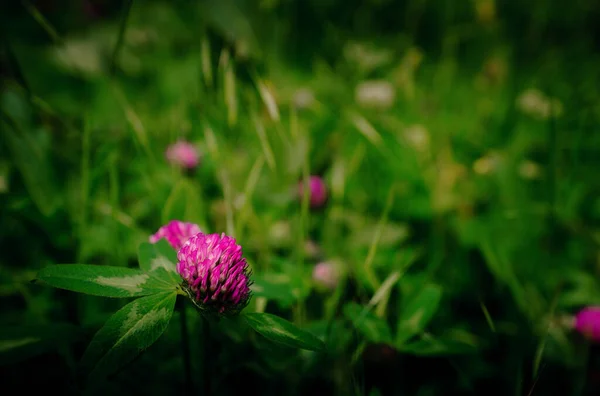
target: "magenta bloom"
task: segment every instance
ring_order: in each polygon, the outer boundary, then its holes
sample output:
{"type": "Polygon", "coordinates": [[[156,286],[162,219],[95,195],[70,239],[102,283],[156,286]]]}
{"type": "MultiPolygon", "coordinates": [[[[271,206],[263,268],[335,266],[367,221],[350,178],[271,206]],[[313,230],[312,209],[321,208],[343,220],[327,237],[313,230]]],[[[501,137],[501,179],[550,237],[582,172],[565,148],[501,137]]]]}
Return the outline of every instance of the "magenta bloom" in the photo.
{"type": "Polygon", "coordinates": [[[177,271],[184,280],[184,287],[199,308],[203,310],[221,315],[233,315],[239,313],[248,303],[251,295],[250,286],[250,273],[246,260],[242,256],[242,247],[236,243],[235,239],[224,234],[204,234],[200,233],[190,238],[178,252],[178,258],[177,271]]]}
{"type": "Polygon", "coordinates": [[[182,168],[190,169],[194,168],[199,165],[200,159],[200,155],[198,151],[195,146],[190,143],[183,141],[178,141],[167,148],[166,153],[166,157],[169,162],[174,165],[178,166],[182,168]]]}
{"type": "MultiPolygon", "coordinates": [[[[317,176],[311,176],[309,180],[309,186],[310,190],[309,194],[310,200],[310,206],[314,208],[320,207],[324,205],[327,199],[327,189],[325,183],[321,177],[317,176]]],[[[304,181],[300,181],[298,188],[298,193],[301,200],[304,195],[304,181]]]]}
{"type": "Polygon", "coordinates": [[[175,250],[179,250],[189,238],[201,232],[200,227],[194,223],[182,222],[178,220],[173,220],[163,226],[154,234],[150,236],[149,240],[152,244],[157,242],[164,237],[175,250]]]}
{"type": "Polygon", "coordinates": [[[339,274],[334,264],[327,262],[321,262],[314,266],[312,277],[314,281],[319,285],[328,288],[333,289],[337,286],[339,278],[339,274]]]}
{"type": "Polygon", "coordinates": [[[600,306],[587,307],[583,309],[575,316],[574,325],[575,330],[582,334],[587,338],[591,340],[596,342],[600,342],[600,306]]]}

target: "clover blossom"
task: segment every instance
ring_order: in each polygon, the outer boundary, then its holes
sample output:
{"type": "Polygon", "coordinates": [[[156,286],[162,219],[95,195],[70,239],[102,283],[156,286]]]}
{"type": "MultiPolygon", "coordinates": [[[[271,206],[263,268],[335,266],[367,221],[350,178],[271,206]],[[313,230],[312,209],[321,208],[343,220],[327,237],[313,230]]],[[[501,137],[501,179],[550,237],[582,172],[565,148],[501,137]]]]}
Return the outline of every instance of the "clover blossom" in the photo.
{"type": "Polygon", "coordinates": [[[242,255],[242,247],[236,243],[235,239],[224,234],[205,234],[199,233],[188,240],[181,248],[178,253],[177,271],[184,281],[184,289],[197,307],[206,312],[226,316],[234,315],[240,312],[248,303],[251,295],[250,284],[250,273],[246,259],[242,255]]]}
{"type": "Polygon", "coordinates": [[[575,315],[573,323],[574,329],[585,337],[595,342],[600,342],[600,306],[590,306],[581,310],[575,315]]]}
{"type": "MultiPolygon", "coordinates": [[[[309,194],[310,206],[313,208],[317,208],[322,207],[326,203],[327,199],[327,188],[322,178],[318,176],[311,176],[309,180],[309,194]]],[[[301,200],[304,193],[304,181],[300,181],[298,185],[298,194],[301,200]]]]}
{"type": "Polygon", "coordinates": [[[192,236],[201,232],[200,227],[194,223],[184,222],[177,220],[173,220],[163,226],[154,234],[150,236],[149,241],[152,243],[157,243],[160,239],[165,238],[168,242],[175,250],[179,250],[184,243],[192,236]]]}
{"type": "Polygon", "coordinates": [[[335,289],[339,281],[339,272],[334,263],[324,261],[326,262],[321,262],[315,265],[313,269],[312,277],[316,284],[323,287],[330,289],[335,289]]]}
{"type": "Polygon", "coordinates": [[[198,166],[200,162],[200,154],[195,146],[188,142],[182,141],[178,141],[167,148],[165,155],[168,161],[172,164],[179,167],[187,169],[192,169],[198,166]]]}

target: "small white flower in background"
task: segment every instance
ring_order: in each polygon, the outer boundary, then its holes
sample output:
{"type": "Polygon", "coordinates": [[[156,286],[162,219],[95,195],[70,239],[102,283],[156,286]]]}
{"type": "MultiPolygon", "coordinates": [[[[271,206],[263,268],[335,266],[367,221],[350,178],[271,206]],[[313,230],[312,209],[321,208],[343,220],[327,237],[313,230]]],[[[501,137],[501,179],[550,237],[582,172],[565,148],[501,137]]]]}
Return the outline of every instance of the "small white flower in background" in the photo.
{"type": "Polygon", "coordinates": [[[158,35],[156,31],[150,29],[128,28],[125,35],[125,39],[127,43],[133,46],[141,46],[149,44],[154,42],[158,40],[158,35]]]}
{"type": "Polygon", "coordinates": [[[344,48],[344,56],[349,62],[357,65],[360,70],[367,71],[371,71],[381,66],[383,66],[389,63],[393,60],[393,55],[391,50],[375,48],[377,47],[365,43],[353,42],[348,42],[344,48]]]}
{"type": "Polygon", "coordinates": [[[273,244],[278,246],[286,244],[290,242],[292,238],[292,232],[290,223],[286,221],[278,221],[271,226],[269,230],[269,239],[273,244]]]}
{"type": "Polygon", "coordinates": [[[520,163],[519,169],[519,173],[522,178],[530,180],[536,179],[540,177],[542,170],[540,166],[536,163],[529,160],[525,160],[520,163]]]}
{"type": "Polygon", "coordinates": [[[357,103],[364,107],[381,108],[390,108],[394,103],[396,95],[395,89],[390,82],[379,80],[373,80],[371,81],[366,81],[357,85],[355,92],[355,99],[357,103]]]}
{"type": "Polygon", "coordinates": [[[485,155],[474,162],[473,166],[473,170],[478,174],[483,175],[487,175],[492,173],[497,170],[501,163],[502,159],[500,155],[496,153],[491,153],[485,155]]]}
{"type": "Polygon", "coordinates": [[[64,68],[88,75],[96,75],[101,73],[103,69],[103,64],[100,45],[95,41],[84,39],[70,39],[60,46],[55,48],[53,51],[55,61],[64,68]]]}
{"type": "Polygon", "coordinates": [[[404,130],[403,136],[408,145],[415,149],[419,151],[423,151],[428,148],[429,144],[429,134],[427,130],[423,125],[419,124],[415,124],[408,127],[404,130]]]}
{"type": "Polygon", "coordinates": [[[517,99],[517,107],[524,113],[535,118],[542,119],[546,119],[552,115],[558,116],[562,114],[562,105],[558,99],[549,98],[542,92],[536,89],[528,89],[521,94],[517,99]]]}
{"type": "Polygon", "coordinates": [[[321,250],[318,244],[315,242],[311,240],[307,240],[304,245],[305,255],[309,258],[315,258],[321,255],[321,250]]]}
{"type": "Polygon", "coordinates": [[[292,99],[294,107],[298,109],[305,109],[309,108],[313,105],[315,101],[315,97],[313,93],[310,89],[306,88],[299,88],[294,94],[292,99]]]}
{"type": "Polygon", "coordinates": [[[239,210],[243,208],[246,203],[247,199],[245,194],[238,194],[233,200],[233,205],[235,209],[239,210]]]}

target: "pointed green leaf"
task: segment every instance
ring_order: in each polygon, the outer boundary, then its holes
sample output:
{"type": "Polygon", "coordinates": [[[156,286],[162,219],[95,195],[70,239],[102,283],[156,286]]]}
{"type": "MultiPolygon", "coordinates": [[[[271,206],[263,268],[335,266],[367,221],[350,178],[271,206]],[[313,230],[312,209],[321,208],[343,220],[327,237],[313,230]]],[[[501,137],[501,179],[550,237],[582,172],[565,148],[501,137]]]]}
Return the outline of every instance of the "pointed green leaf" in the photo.
{"type": "Polygon", "coordinates": [[[392,341],[391,332],[389,326],[383,319],[376,316],[374,314],[363,307],[355,303],[349,303],[344,306],[343,312],[346,318],[351,321],[356,330],[362,334],[368,341],[375,342],[383,342],[388,343],[392,341]]]}
{"type": "Polygon", "coordinates": [[[92,381],[101,379],[115,372],[131,361],[141,352],[153,344],[166,329],[173,313],[177,294],[173,292],[164,292],[134,300],[115,313],[96,334],[86,350],[82,359],[81,364],[83,374],[89,373],[89,380],[92,381]]]}
{"type": "Polygon", "coordinates": [[[317,351],[323,350],[325,346],[323,342],[311,333],[298,328],[290,322],[275,315],[264,313],[249,313],[244,315],[245,320],[254,330],[268,339],[285,345],[291,347],[317,351]]]}
{"type": "Polygon", "coordinates": [[[439,286],[432,284],[428,284],[409,298],[406,304],[403,304],[399,318],[396,339],[396,345],[399,346],[415,335],[421,332],[437,312],[442,295],[442,291],[439,286]]]}
{"type": "Polygon", "coordinates": [[[175,251],[164,238],[154,244],[146,242],[140,244],[138,251],[138,257],[140,268],[145,272],[154,272],[157,277],[172,285],[176,286],[183,281],[176,271],[177,255],[175,251]]]}
{"type": "Polygon", "coordinates": [[[147,242],[141,243],[138,249],[138,257],[141,270],[148,272],[157,268],[162,267],[171,272],[176,272],[177,253],[165,239],[162,239],[155,243],[151,243],[147,242]]]}
{"type": "Polygon", "coordinates": [[[166,282],[152,273],[145,273],[137,269],[119,267],[76,264],[59,264],[44,268],[38,272],[37,279],[53,287],[93,295],[107,297],[118,297],[122,298],[140,296],[175,290],[174,286],[170,283],[166,282]]]}

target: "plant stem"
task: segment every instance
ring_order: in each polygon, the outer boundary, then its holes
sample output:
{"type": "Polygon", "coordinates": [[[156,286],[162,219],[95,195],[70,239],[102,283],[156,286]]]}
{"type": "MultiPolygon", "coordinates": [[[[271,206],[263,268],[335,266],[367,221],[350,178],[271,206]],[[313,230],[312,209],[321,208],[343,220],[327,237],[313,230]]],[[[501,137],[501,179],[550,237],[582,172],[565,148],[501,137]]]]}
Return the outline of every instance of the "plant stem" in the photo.
{"type": "Polygon", "coordinates": [[[188,396],[192,394],[192,390],[193,384],[192,385],[191,366],[190,352],[189,341],[189,336],[186,313],[185,304],[183,300],[180,300],[180,317],[181,339],[182,355],[184,367],[184,394],[188,396]]]}
{"type": "Polygon", "coordinates": [[[210,350],[211,341],[210,332],[210,323],[208,319],[202,314],[202,347],[203,349],[202,353],[203,361],[202,365],[203,375],[203,394],[207,396],[211,396],[211,377],[209,360],[211,351],[210,350]]]}
{"type": "Polygon", "coordinates": [[[56,43],[61,43],[62,41],[59,35],[52,25],[48,21],[30,1],[25,1],[25,0],[21,2],[30,14],[40,25],[52,39],[56,43]]]}
{"type": "Polygon", "coordinates": [[[117,65],[116,64],[118,55],[123,43],[124,39],[125,31],[127,26],[129,15],[133,2],[133,0],[127,0],[124,6],[123,17],[120,26],[116,43],[112,54],[109,72],[111,76],[115,74],[117,65]]]}

